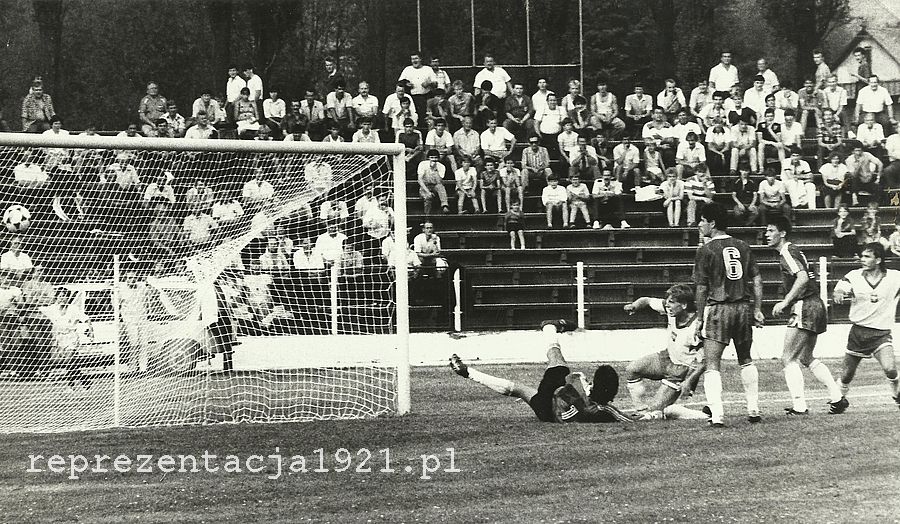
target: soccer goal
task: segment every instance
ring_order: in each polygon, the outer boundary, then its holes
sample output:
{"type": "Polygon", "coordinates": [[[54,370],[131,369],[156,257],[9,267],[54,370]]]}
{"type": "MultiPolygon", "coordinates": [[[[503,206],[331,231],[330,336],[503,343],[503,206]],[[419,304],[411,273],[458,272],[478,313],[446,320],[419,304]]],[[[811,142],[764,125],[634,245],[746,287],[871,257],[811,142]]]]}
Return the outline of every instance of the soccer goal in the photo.
{"type": "Polygon", "coordinates": [[[285,422],[371,417],[406,413],[410,410],[405,166],[402,145],[361,144],[0,134],[0,170],[3,174],[3,253],[0,275],[0,432],[53,432],[143,426],[285,422]]]}

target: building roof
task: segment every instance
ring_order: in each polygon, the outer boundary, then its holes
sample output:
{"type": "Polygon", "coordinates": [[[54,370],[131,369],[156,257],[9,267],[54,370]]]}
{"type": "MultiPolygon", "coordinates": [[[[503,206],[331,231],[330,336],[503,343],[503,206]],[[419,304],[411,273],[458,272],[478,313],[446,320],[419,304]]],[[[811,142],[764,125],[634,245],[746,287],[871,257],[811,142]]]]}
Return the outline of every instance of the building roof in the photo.
{"type": "Polygon", "coordinates": [[[895,61],[900,65],[900,38],[897,38],[897,34],[890,30],[870,28],[863,27],[851,41],[846,46],[838,56],[838,58],[833,62],[835,66],[842,64],[858,45],[865,39],[870,38],[878,42],[895,61]]]}

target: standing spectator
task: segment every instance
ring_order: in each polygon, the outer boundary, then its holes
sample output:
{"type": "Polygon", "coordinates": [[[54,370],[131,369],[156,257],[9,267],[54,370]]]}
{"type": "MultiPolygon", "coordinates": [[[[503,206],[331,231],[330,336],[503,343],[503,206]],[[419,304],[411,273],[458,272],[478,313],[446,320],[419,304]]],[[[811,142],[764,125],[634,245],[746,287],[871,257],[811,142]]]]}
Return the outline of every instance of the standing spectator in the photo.
{"type": "Polygon", "coordinates": [[[498,118],[493,118],[487,121],[488,127],[480,136],[481,147],[486,156],[491,156],[501,161],[511,154],[515,147],[516,141],[516,137],[504,127],[498,127],[498,118]]]}
{"type": "Polygon", "coordinates": [[[692,133],[688,133],[685,142],[679,144],[676,154],[676,170],[679,180],[685,180],[685,171],[687,170],[689,177],[700,163],[706,164],[707,156],[704,146],[698,142],[698,138],[696,134],[692,133]]]}
{"type": "Polygon", "coordinates": [[[157,82],[152,81],[147,84],[146,91],[147,94],[141,99],[138,112],[139,118],[142,124],[142,130],[145,136],[150,136],[155,129],[155,122],[165,114],[167,109],[167,102],[166,98],[160,95],[157,82]]]}
{"type": "Polygon", "coordinates": [[[842,204],[842,198],[847,191],[848,179],[848,168],[841,160],[841,155],[834,151],[830,156],[830,161],[822,165],[820,169],[823,183],[822,191],[824,206],[827,208],[839,208],[842,204]]]}
{"type": "Polygon", "coordinates": [[[766,107],[765,101],[770,92],[765,89],[765,79],[761,74],[754,77],[753,88],[747,90],[743,95],[743,101],[744,105],[754,111],[757,115],[761,116],[764,112],[766,107]]]}
{"type": "Polygon", "coordinates": [[[505,103],[505,114],[506,120],[503,125],[508,130],[519,140],[524,140],[533,133],[534,122],[533,120],[534,112],[530,98],[524,95],[524,84],[517,82],[513,84],[512,95],[508,97],[505,103]]]}
{"type": "Polygon", "coordinates": [[[378,133],[372,129],[373,125],[372,119],[368,117],[363,117],[357,120],[360,127],[352,136],[352,142],[357,143],[381,143],[380,138],[378,133]]]}
{"type": "Polygon", "coordinates": [[[844,137],[842,125],[835,119],[834,112],[829,108],[822,110],[822,119],[817,131],[817,142],[818,146],[817,155],[817,162],[819,167],[825,165],[827,158],[831,156],[835,153],[840,153],[842,146],[844,137]]]}
{"type": "Polygon", "coordinates": [[[876,157],[870,153],[864,151],[861,143],[855,142],[852,147],[852,153],[846,158],[845,163],[848,169],[849,183],[853,206],[868,204],[869,199],[880,200],[880,175],[884,164],[876,157]]]}
{"type": "Polygon", "coordinates": [[[756,134],[752,127],[750,127],[746,121],[741,120],[732,130],[731,145],[732,145],[730,163],[730,170],[732,174],[736,174],[741,160],[746,158],[749,164],[749,170],[753,172],[758,172],[756,134]]]}
{"type": "Polygon", "coordinates": [[[184,117],[178,113],[177,105],[172,101],[168,101],[166,107],[166,113],[161,117],[167,124],[171,134],[171,137],[178,138],[184,137],[186,130],[186,121],[184,117]]]}
{"type": "Polygon", "coordinates": [[[750,171],[742,167],[739,171],[739,176],[731,183],[731,193],[734,204],[733,212],[737,220],[742,222],[748,226],[753,225],[759,214],[757,204],[759,196],[758,193],[758,186],[750,177],[750,171]]]}
{"type": "Polygon", "coordinates": [[[837,216],[833,222],[831,234],[834,248],[834,256],[842,258],[852,258],[858,254],[858,247],[857,232],[852,220],[849,218],[849,211],[846,205],[839,205],[837,208],[837,216]]]}
{"type": "Polygon", "coordinates": [[[24,132],[37,133],[41,133],[51,128],[49,120],[56,115],[51,96],[43,91],[43,84],[41,80],[36,79],[32,82],[31,91],[23,98],[21,115],[22,121],[22,128],[24,132]]]}
{"type": "Polygon", "coordinates": [[[535,114],[539,113],[547,104],[547,97],[551,94],[556,94],[547,88],[547,79],[542,77],[537,80],[538,90],[531,96],[532,106],[535,114]]]}
{"type": "Polygon", "coordinates": [[[813,61],[816,65],[815,76],[815,85],[817,89],[824,90],[827,84],[827,80],[831,75],[831,71],[828,65],[825,63],[824,56],[821,50],[815,49],[812,56],[813,61]]]}
{"type": "Polygon", "coordinates": [[[522,153],[522,170],[523,174],[529,181],[534,180],[546,180],[552,173],[549,154],[546,148],[541,146],[537,136],[533,136],[528,139],[529,145],[522,153]]]}
{"type": "Polygon", "coordinates": [[[343,84],[337,84],[334,91],[329,93],[326,97],[326,112],[333,125],[337,126],[340,134],[343,138],[348,139],[352,136],[354,120],[352,98],[350,94],[345,92],[343,84]]]}
{"type": "Polygon", "coordinates": [[[351,114],[355,120],[353,125],[360,127],[359,119],[368,118],[372,126],[379,128],[377,120],[379,111],[379,102],[378,98],[370,94],[370,87],[368,82],[363,81],[358,84],[358,95],[352,99],[352,110],[351,114]]]}
{"type": "Polygon", "coordinates": [[[689,103],[689,109],[693,118],[702,123],[701,111],[710,103],[712,102],[712,91],[710,91],[709,82],[706,80],[699,80],[697,86],[691,92],[689,103]]]}
{"type": "Polygon", "coordinates": [[[736,66],[732,65],[732,53],[727,50],[721,52],[720,57],[720,63],[711,68],[709,75],[709,87],[714,91],[726,91],[730,90],[732,86],[739,83],[738,71],[736,66]]]}
{"type": "Polygon", "coordinates": [[[599,229],[602,224],[604,230],[614,229],[617,222],[623,230],[631,227],[625,219],[624,203],[622,198],[623,190],[623,184],[613,178],[613,173],[608,169],[604,169],[601,178],[595,181],[591,193],[594,214],[595,220],[593,224],[593,229],[599,229]]]}
{"type": "Polygon", "coordinates": [[[437,78],[432,68],[423,64],[420,52],[416,51],[410,54],[410,61],[411,65],[405,67],[398,78],[398,82],[404,80],[409,81],[412,86],[410,94],[417,113],[419,115],[425,115],[426,111],[426,102],[432,89],[437,88],[437,78]]]}
{"type": "Polygon", "coordinates": [[[838,86],[838,76],[831,74],[826,81],[826,87],[822,93],[823,97],[823,108],[832,110],[836,119],[840,122],[844,129],[845,135],[850,120],[846,112],[846,107],[848,99],[846,90],[842,87],[838,86]]]}
{"type": "Polygon", "coordinates": [[[815,119],[815,125],[818,126],[821,121],[824,96],[820,90],[816,88],[813,80],[809,79],[804,81],[804,87],[799,94],[799,101],[801,116],[800,120],[801,128],[805,131],[808,127],[810,113],[815,119]]]}
{"type": "Polygon", "coordinates": [[[757,70],[757,74],[763,77],[764,81],[764,87],[767,93],[773,93],[778,86],[781,86],[778,77],[768,66],[767,62],[764,58],[760,58],[756,64],[757,70]]]}
{"type": "Polygon", "coordinates": [[[481,199],[483,212],[487,213],[487,207],[486,203],[489,196],[493,197],[496,201],[497,213],[502,213],[501,201],[502,197],[500,176],[497,159],[486,155],[484,162],[484,170],[482,171],[479,184],[481,189],[481,199]]]}
{"type": "Polygon", "coordinates": [[[781,180],[785,186],[792,208],[801,208],[816,209],[816,188],[812,180],[812,172],[808,163],[802,159],[799,146],[794,146],[790,148],[791,156],[782,163],[781,176],[781,180]]]}
{"type": "Polygon", "coordinates": [[[613,148],[613,174],[618,182],[622,182],[628,179],[633,179],[637,177],[640,163],[640,153],[637,147],[635,147],[627,136],[623,136],[620,144],[613,148]]]}
{"type": "Polygon", "coordinates": [[[510,249],[516,249],[516,239],[518,237],[520,249],[525,249],[524,233],[523,226],[525,218],[524,213],[521,209],[520,202],[513,202],[511,205],[504,218],[505,228],[509,234],[510,242],[510,249]]]}
{"type": "Polygon", "coordinates": [[[662,205],[665,211],[669,227],[678,227],[680,224],[680,220],[682,208],[682,203],[684,199],[684,182],[678,179],[677,174],[674,168],[669,168],[665,170],[666,178],[660,186],[663,197],[662,205]]]}
{"type": "Polygon", "coordinates": [[[626,121],[626,126],[633,137],[638,137],[640,132],[645,124],[650,121],[653,107],[653,100],[651,96],[645,96],[643,86],[639,83],[634,86],[634,93],[626,96],[624,106],[626,121]]]}
{"type": "Polygon", "coordinates": [[[470,158],[474,167],[479,170],[483,164],[483,160],[481,154],[481,142],[479,133],[472,128],[473,122],[473,117],[468,115],[463,118],[462,127],[455,132],[453,136],[455,148],[455,153],[458,160],[465,156],[470,158]]]}
{"type": "Polygon", "coordinates": [[[259,76],[255,74],[253,64],[247,63],[243,68],[243,75],[247,83],[246,87],[250,90],[249,100],[255,104],[259,115],[263,113],[262,103],[264,96],[264,88],[262,80],[259,76]]]}
{"type": "Polygon", "coordinates": [[[765,179],[759,183],[759,213],[763,226],[768,224],[767,217],[773,213],[780,214],[786,217],[790,217],[790,206],[787,201],[787,196],[785,186],[781,181],[776,179],[777,174],[774,169],[769,168],[765,172],[765,179]]]}
{"type": "Polygon", "coordinates": [[[431,68],[434,72],[436,83],[436,87],[443,90],[447,93],[451,93],[451,80],[447,72],[441,68],[439,56],[432,56],[430,63],[431,68]]]}
{"type": "Polygon", "coordinates": [[[269,91],[269,98],[264,100],[262,106],[263,122],[269,127],[273,134],[273,138],[277,140],[282,138],[281,134],[282,124],[286,115],[286,106],[285,102],[279,95],[279,88],[275,86],[270,86],[269,91]]]}
{"type": "Polygon", "coordinates": [[[856,80],[857,94],[866,87],[872,74],[871,66],[865,49],[858,47],[853,50],[853,55],[857,62],[856,68],[856,72],[851,72],[850,76],[856,80]]]}
{"type": "Polygon", "coordinates": [[[305,92],[304,100],[300,105],[300,114],[302,119],[306,121],[307,130],[310,135],[311,139],[317,141],[324,137],[325,131],[325,121],[326,117],[324,105],[320,101],[316,99],[316,92],[308,88],[305,92]]]}
{"type": "Polygon", "coordinates": [[[657,106],[662,109],[667,119],[670,123],[674,123],[678,112],[687,107],[687,103],[683,91],[676,84],[674,79],[669,78],[665,80],[665,88],[657,96],[657,106]]]}
{"type": "Polygon", "coordinates": [[[495,61],[492,55],[486,54],[484,57],[484,68],[475,75],[474,84],[476,88],[475,94],[478,95],[480,91],[480,87],[484,81],[490,81],[492,85],[490,89],[494,96],[503,101],[509,92],[512,92],[512,87],[510,83],[511,78],[503,68],[495,65],[495,61]]]}
{"type": "Polygon", "coordinates": [[[434,149],[428,151],[426,160],[419,163],[417,170],[417,178],[420,190],[420,195],[424,201],[424,211],[425,215],[430,215],[432,210],[432,199],[436,196],[440,201],[442,212],[446,214],[449,212],[448,201],[446,191],[443,185],[443,181],[446,169],[440,162],[440,154],[434,149]]]}
{"type": "Polygon", "coordinates": [[[28,254],[22,251],[22,240],[20,236],[16,235],[9,240],[9,250],[0,255],[0,271],[7,272],[13,274],[17,280],[21,280],[27,272],[31,271],[34,267],[32,260],[28,254]]]}
{"type": "Polygon", "coordinates": [[[478,174],[476,170],[472,165],[471,157],[467,155],[463,155],[460,160],[461,166],[455,173],[456,189],[458,197],[458,214],[466,214],[465,201],[467,199],[471,202],[475,213],[482,213],[479,207],[478,186],[478,174]]]}
{"type": "Polygon", "coordinates": [[[685,182],[685,192],[688,198],[687,207],[687,224],[690,228],[696,225],[696,217],[702,213],[704,207],[712,203],[715,190],[714,185],[709,175],[709,171],[704,164],[699,164],[694,168],[695,174],[685,182]]]}
{"type": "Polygon", "coordinates": [[[557,105],[557,98],[555,94],[550,94],[547,98],[547,104],[540,113],[535,115],[535,132],[541,141],[541,144],[549,150],[558,150],[558,142],[557,138],[562,130],[562,122],[568,118],[567,114],[562,107],[557,105]]]}
{"type": "Polygon", "coordinates": [[[560,210],[562,218],[563,228],[567,228],[569,224],[568,195],[564,187],[559,186],[559,178],[555,175],[551,174],[547,179],[548,185],[543,188],[541,198],[545,211],[548,230],[553,228],[553,218],[554,210],[560,210]]]}
{"type": "Polygon", "coordinates": [[[334,58],[330,57],[327,57],[323,60],[326,76],[318,85],[318,92],[323,93],[329,93],[335,90],[338,83],[342,84],[346,86],[346,82],[344,76],[340,71],[334,58]]]}
{"type": "Polygon", "coordinates": [[[470,93],[465,91],[464,85],[461,80],[455,80],[452,85],[453,95],[448,98],[449,112],[448,126],[451,132],[455,134],[462,126],[465,117],[475,117],[475,101],[474,96],[470,93]]]}
{"type": "Polygon", "coordinates": [[[523,177],[522,171],[516,168],[512,158],[508,157],[505,160],[504,165],[499,171],[500,178],[507,210],[510,210],[512,192],[516,191],[519,203],[524,203],[524,193],[528,183],[527,178],[523,177]]]}
{"type": "Polygon", "coordinates": [[[577,174],[570,177],[570,183],[566,189],[570,212],[569,223],[569,227],[574,228],[576,219],[579,213],[581,213],[586,227],[590,226],[591,222],[587,205],[591,195],[586,185],[581,182],[580,178],[577,174]]]}
{"type": "Polygon", "coordinates": [[[425,146],[429,149],[437,150],[440,155],[440,160],[451,173],[455,172],[457,167],[455,158],[453,152],[454,140],[450,133],[446,131],[446,123],[443,118],[439,118],[434,121],[434,128],[429,131],[425,140],[425,146]]]}
{"type": "Polygon", "coordinates": [[[864,122],[858,126],[856,133],[856,137],[862,144],[865,151],[870,153],[879,158],[885,155],[885,151],[883,145],[885,141],[885,134],[882,125],[875,122],[875,115],[867,112],[864,116],[864,122]]]}
{"type": "Polygon", "coordinates": [[[246,80],[240,76],[237,66],[233,65],[228,69],[228,79],[226,82],[226,104],[225,109],[229,118],[233,118],[234,113],[232,109],[235,102],[240,98],[241,90],[247,86],[246,80]]]}

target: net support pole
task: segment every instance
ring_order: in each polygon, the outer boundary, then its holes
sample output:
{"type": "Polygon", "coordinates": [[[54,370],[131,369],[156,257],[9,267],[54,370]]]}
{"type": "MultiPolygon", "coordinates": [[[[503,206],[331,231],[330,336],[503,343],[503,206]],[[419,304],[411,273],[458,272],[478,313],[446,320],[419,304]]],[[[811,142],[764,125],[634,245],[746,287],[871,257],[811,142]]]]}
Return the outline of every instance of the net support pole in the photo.
{"type": "Polygon", "coordinates": [[[460,269],[456,269],[454,273],[453,280],[455,303],[453,314],[454,316],[454,330],[458,332],[462,331],[462,324],[461,319],[462,315],[461,300],[461,282],[460,269]]]}
{"type": "Polygon", "coordinates": [[[330,283],[329,287],[330,293],[330,306],[331,328],[331,335],[338,335],[339,321],[338,287],[340,266],[341,260],[339,259],[334,261],[330,269],[330,283]]]}
{"type": "Polygon", "coordinates": [[[421,0],[417,0],[416,4],[417,20],[417,48],[418,52],[421,52],[422,47],[421,28],[422,30],[421,15],[421,0]]]}
{"type": "Polygon", "coordinates": [[[121,331],[122,327],[121,323],[120,292],[121,272],[119,255],[113,255],[113,275],[112,298],[113,314],[115,321],[114,352],[113,376],[114,380],[113,387],[113,427],[117,427],[121,426],[121,417],[120,413],[121,397],[121,373],[120,369],[121,359],[121,331]]]}
{"type": "Polygon", "coordinates": [[[410,392],[409,300],[407,259],[409,241],[407,237],[406,190],[406,164],[405,157],[402,153],[393,155],[394,206],[397,210],[394,217],[395,237],[393,253],[393,260],[395,283],[397,358],[397,414],[402,415],[408,413],[411,407],[410,392]]]}
{"type": "Polygon", "coordinates": [[[530,41],[531,37],[531,23],[530,4],[530,0],[525,0],[526,26],[526,62],[530,67],[531,63],[531,45],[530,41]]]}
{"type": "Polygon", "coordinates": [[[576,286],[577,308],[577,325],[579,329],[585,329],[585,316],[586,311],[585,304],[585,292],[584,287],[585,283],[584,270],[584,263],[580,261],[576,263],[576,286]]]}
{"type": "Polygon", "coordinates": [[[471,46],[471,52],[472,66],[475,67],[477,66],[476,61],[476,50],[475,27],[475,0],[470,0],[470,24],[471,46]]]}
{"type": "Polygon", "coordinates": [[[827,258],[823,256],[819,257],[818,272],[820,292],[820,297],[827,308],[829,307],[828,294],[828,281],[827,258]]]}

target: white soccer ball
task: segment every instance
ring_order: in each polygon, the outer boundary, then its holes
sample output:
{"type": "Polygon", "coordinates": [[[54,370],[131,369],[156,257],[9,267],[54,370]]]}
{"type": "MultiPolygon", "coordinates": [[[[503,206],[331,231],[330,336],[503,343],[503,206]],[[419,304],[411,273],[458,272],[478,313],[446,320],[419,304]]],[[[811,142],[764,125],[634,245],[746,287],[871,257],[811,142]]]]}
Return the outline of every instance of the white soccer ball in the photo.
{"type": "Polygon", "coordinates": [[[23,206],[18,204],[14,204],[7,208],[4,213],[2,219],[4,225],[8,231],[16,233],[21,233],[26,231],[30,225],[31,215],[29,210],[23,206]]]}

